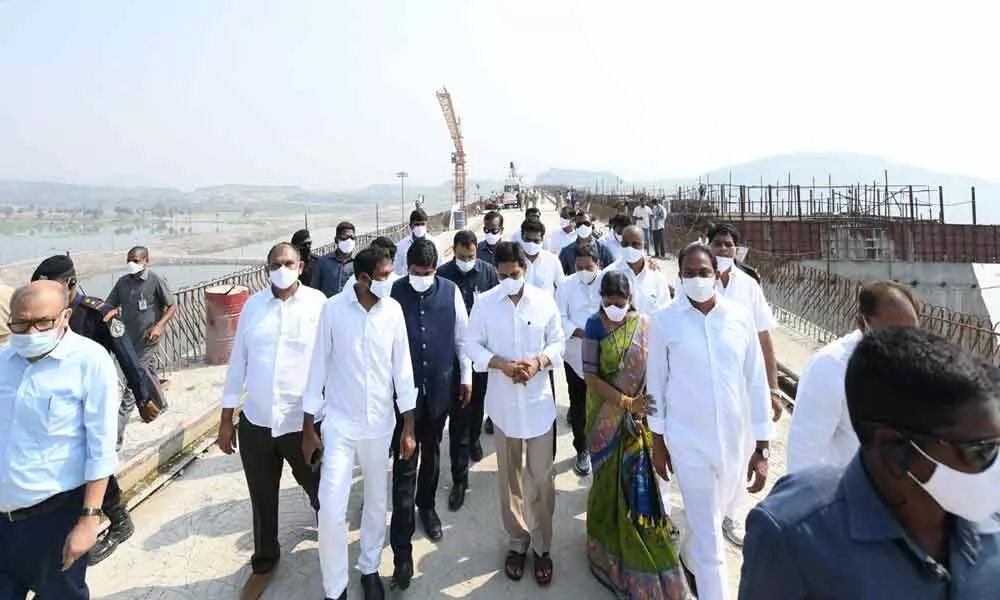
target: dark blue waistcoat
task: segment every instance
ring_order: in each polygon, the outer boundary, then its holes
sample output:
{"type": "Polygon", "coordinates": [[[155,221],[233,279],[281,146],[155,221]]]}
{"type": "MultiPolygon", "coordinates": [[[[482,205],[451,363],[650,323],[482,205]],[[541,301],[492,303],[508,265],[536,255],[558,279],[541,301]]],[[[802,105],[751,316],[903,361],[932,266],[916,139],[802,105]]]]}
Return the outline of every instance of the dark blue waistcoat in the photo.
{"type": "Polygon", "coordinates": [[[402,307],[407,329],[415,385],[419,393],[417,409],[433,419],[441,416],[453,406],[457,398],[458,372],[458,359],[455,346],[456,308],[455,299],[456,285],[448,280],[436,275],[433,287],[421,294],[416,293],[405,276],[394,283],[391,295],[402,307]]]}

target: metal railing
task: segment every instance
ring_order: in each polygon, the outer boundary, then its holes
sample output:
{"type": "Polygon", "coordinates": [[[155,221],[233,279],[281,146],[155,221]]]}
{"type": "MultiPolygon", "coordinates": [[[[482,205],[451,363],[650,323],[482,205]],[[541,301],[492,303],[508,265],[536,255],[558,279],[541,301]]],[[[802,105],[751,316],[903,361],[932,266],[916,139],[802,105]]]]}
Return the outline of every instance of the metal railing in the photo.
{"type": "MultiPolygon", "coordinates": [[[[269,282],[263,259],[259,266],[249,267],[231,274],[183,288],[176,292],[177,309],[164,334],[160,359],[161,371],[175,371],[204,361],[206,350],[206,311],[205,292],[207,288],[242,286],[248,288],[251,294],[263,289],[269,282]]],[[[355,236],[358,248],[367,247],[376,237],[385,236],[398,243],[409,231],[408,226],[399,224],[355,236]]],[[[439,233],[450,229],[453,211],[443,211],[429,216],[428,228],[430,233],[439,233]]],[[[336,244],[332,242],[313,249],[315,253],[322,256],[332,253],[336,244]]],[[[466,216],[476,214],[480,209],[477,202],[466,206],[466,216]]]]}

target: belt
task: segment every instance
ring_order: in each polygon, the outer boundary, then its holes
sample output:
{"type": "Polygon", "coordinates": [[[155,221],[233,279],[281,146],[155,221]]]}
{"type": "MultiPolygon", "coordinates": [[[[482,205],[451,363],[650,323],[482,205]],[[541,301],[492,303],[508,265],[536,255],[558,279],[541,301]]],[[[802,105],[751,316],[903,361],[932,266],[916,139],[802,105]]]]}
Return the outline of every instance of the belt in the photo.
{"type": "Polygon", "coordinates": [[[62,492],[54,495],[39,503],[29,507],[7,512],[0,511],[0,520],[7,521],[11,523],[19,522],[51,512],[66,505],[76,495],[83,489],[82,486],[73,490],[62,492]]]}

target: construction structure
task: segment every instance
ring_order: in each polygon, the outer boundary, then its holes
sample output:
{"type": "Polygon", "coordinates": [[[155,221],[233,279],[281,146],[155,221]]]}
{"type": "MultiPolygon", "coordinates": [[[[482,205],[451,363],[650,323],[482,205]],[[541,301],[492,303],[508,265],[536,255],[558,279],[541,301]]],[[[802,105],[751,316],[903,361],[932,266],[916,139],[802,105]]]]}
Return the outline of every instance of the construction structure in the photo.
{"type": "Polygon", "coordinates": [[[437,99],[440,105],[454,145],[454,151],[451,156],[451,160],[454,169],[453,182],[454,202],[456,210],[465,211],[466,199],[467,166],[461,129],[461,123],[455,111],[451,96],[448,89],[444,87],[436,92],[437,99]]]}

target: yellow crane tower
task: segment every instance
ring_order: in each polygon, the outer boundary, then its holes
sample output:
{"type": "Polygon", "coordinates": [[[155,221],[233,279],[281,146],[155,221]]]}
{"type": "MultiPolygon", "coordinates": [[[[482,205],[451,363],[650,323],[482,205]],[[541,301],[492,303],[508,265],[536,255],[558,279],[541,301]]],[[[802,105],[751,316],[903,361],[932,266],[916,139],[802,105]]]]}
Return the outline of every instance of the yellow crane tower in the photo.
{"type": "Polygon", "coordinates": [[[451,154],[451,161],[454,166],[454,179],[453,186],[455,203],[463,213],[465,209],[467,173],[466,166],[466,159],[460,126],[460,120],[455,112],[451,97],[446,87],[442,87],[436,94],[452,139],[454,144],[455,151],[451,154]]]}

